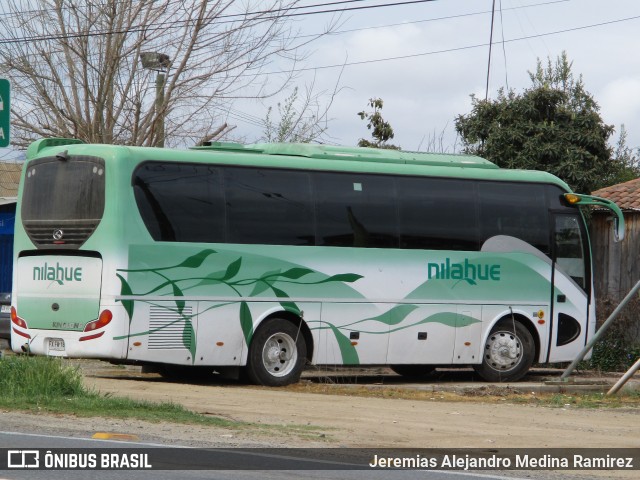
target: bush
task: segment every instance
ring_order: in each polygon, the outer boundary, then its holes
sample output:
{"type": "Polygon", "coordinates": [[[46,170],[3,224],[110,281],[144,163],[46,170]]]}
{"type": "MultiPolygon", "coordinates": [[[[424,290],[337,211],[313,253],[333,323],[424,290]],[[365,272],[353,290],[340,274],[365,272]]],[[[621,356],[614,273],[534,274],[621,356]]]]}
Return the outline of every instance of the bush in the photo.
{"type": "MultiPolygon", "coordinates": [[[[640,296],[632,299],[620,313],[603,337],[595,344],[592,356],[589,362],[589,367],[603,371],[627,371],[640,357],[640,296]]],[[[602,322],[608,318],[618,304],[609,298],[598,300],[597,307],[598,319],[602,322]]]]}

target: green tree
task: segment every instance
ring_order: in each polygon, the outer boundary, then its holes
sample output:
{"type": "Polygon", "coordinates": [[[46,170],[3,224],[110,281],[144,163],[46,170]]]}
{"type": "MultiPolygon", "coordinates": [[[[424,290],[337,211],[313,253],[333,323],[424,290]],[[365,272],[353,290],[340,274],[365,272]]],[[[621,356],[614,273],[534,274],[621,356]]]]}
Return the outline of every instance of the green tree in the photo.
{"type": "Polygon", "coordinates": [[[616,144],[613,155],[613,159],[615,164],[615,168],[611,177],[606,180],[607,186],[628,181],[640,177],[640,152],[638,148],[632,148],[627,145],[627,132],[625,126],[622,124],[619,138],[616,144]]]}
{"type": "Polygon", "coordinates": [[[367,120],[367,128],[372,131],[373,141],[362,139],[358,141],[358,147],[368,147],[390,149],[400,150],[401,147],[385,143],[389,140],[394,138],[394,133],[390,123],[384,120],[381,113],[383,106],[383,100],[379,98],[371,98],[368,104],[373,110],[373,112],[368,112],[362,111],[357,114],[362,120],[367,120]]]}
{"type": "MultiPolygon", "coordinates": [[[[549,58],[545,68],[539,59],[535,72],[529,72],[532,85],[517,95],[512,89],[507,93],[501,89],[496,100],[480,100],[472,95],[472,111],[467,115],[460,115],[456,118],[455,127],[461,138],[465,152],[481,156],[495,163],[500,167],[543,170],[552,173],[566,181],[575,191],[587,193],[611,184],[621,171],[621,166],[608,142],[614,130],[613,126],[605,124],[599,113],[599,107],[591,94],[586,91],[581,77],[575,78],[571,70],[572,65],[564,51],[553,64],[549,58]]],[[[629,153],[622,138],[622,153],[629,153]]]]}

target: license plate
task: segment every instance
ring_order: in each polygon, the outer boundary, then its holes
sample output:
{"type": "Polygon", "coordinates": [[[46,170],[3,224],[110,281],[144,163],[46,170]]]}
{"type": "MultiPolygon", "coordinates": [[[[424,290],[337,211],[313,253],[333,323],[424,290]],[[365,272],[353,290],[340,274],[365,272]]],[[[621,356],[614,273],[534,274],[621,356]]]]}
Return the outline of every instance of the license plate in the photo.
{"type": "Polygon", "coordinates": [[[11,307],[10,305],[2,305],[0,311],[0,313],[10,313],[11,307]]]}
{"type": "Polygon", "coordinates": [[[48,339],[48,347],[49,351],[65,351],[65,343],[63,339],[55,338],[52,338],[48,339]]]}

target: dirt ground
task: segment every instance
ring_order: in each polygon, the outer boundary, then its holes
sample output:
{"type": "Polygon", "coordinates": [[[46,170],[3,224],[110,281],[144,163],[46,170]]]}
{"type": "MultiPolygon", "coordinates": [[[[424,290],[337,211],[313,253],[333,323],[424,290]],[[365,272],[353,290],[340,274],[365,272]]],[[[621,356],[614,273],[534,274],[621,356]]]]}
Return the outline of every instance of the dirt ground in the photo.
{"type": "MultiPolygon", "coordinates": [[[[508,398],[498,400],[499,404],[477,402],[451,403],[442,401],[436,391],[428,401],[385,398],[370,398],[295,392],[270,388],[233,385],[208,385],[175,383],[157,379],[117,378],[97,375],[86,377],[87,384],[102,392],[155,401],[169,401],[181,404],[193,411],[233,420],[265,425],[290,426],[311,426],[316,428],[294,441],[297,446],[305,442],[320,443],[329,446],[360,447],[438,447],[481,448],[540,447],[544,448],[567,447],[640,447],[640,410],[631,408],[576,409],[570,407],[558,408],[510,404],[508,398]]],[[[272,438],[279,430],[264,432],[272,438]]],[[[289,442],[283,437],[275,441],[289,442]]]]}
{"type": "MultiPolygon", "coordinates": [[[[209,384],[190,384],[170,382],[153,375],[146,375],[133,368],[84,368],[86,384],[100,392],[150,401],[172,401],[199,413],[255,424],[255,428],[232,429],[176,425],[169,423],[156,424],[127,420],[91,419],[74,419],[2,412],[0,420],[6,430],[16,420],[23,426],[31,424],[40,431],[52,431],[82,435],[94,430],[136,435],[142,441],[198,446],[343,447],[477,448],[556,448],[579,447],[610,448],[623,447],[640,448],[640,408],[577,409],[570,407],[548,407],[512,404],[507,397],[492,403],[472,402],[447,402],[436,392],[426,400],[409,400],[389,398],[374,398],[294,392],[287,390],[246,386],[233,383],[209,384]]],[[[609,478],[636,478],[621,472],[593,472],[609,478]]]]}

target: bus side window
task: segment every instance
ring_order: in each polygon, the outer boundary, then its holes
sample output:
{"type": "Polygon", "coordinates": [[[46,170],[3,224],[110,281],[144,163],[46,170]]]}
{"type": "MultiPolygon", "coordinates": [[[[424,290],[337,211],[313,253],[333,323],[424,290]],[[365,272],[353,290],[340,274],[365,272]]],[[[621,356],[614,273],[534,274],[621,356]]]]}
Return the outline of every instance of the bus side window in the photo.
{"type": "Polygon", "coordinates": [[[496,235],[512,236],[528,243],[547,255],[551,254],[550,243],[548,208],[547,209],[544,185],[487,181],[479,183],[480,223],[481,227],[481,243],[496,235]]]}
{"type": "Polygon", "coordinates": [[[309,174],[305,172],[273,169],[226,167],[225,172],[227,239],[228,243],[284,245],[313,245],[314,241],[313,213],[309,174]]]}
{"type": "Polygon", "coordinates": [[[313,177],[316,197],[317,232],[317,245],[380,248],[398,248],[398,222],[394,179],[389,177],[351,173],[314,173],[313,177]]]}
{"type": "Polygon", "coordinates": [[[473,181],[432,178],[422,178],[406,177],[397,179],[398,185],[401,248],[445,250],[464,250],[475,251],[479,250],[475,185],[473,181]]]}
{"type": "Polygon", "coordinates": [[[586,289],[586,276],[583,243],[580,227],[580,218],[574,215],[557,215],[555,218],[555,260],[557,267],[574,280],[581,288],[586,289]]]}
{"type": "Polygon", "coordinates": [[[180,164],[168,162],[149,162],[140,166],[135,172],[133,181],[135,198],[141,216],[151,236],[157,241],[200,242],[224,242],[224,209],[219,170],[206,165],[180,164]]]}

